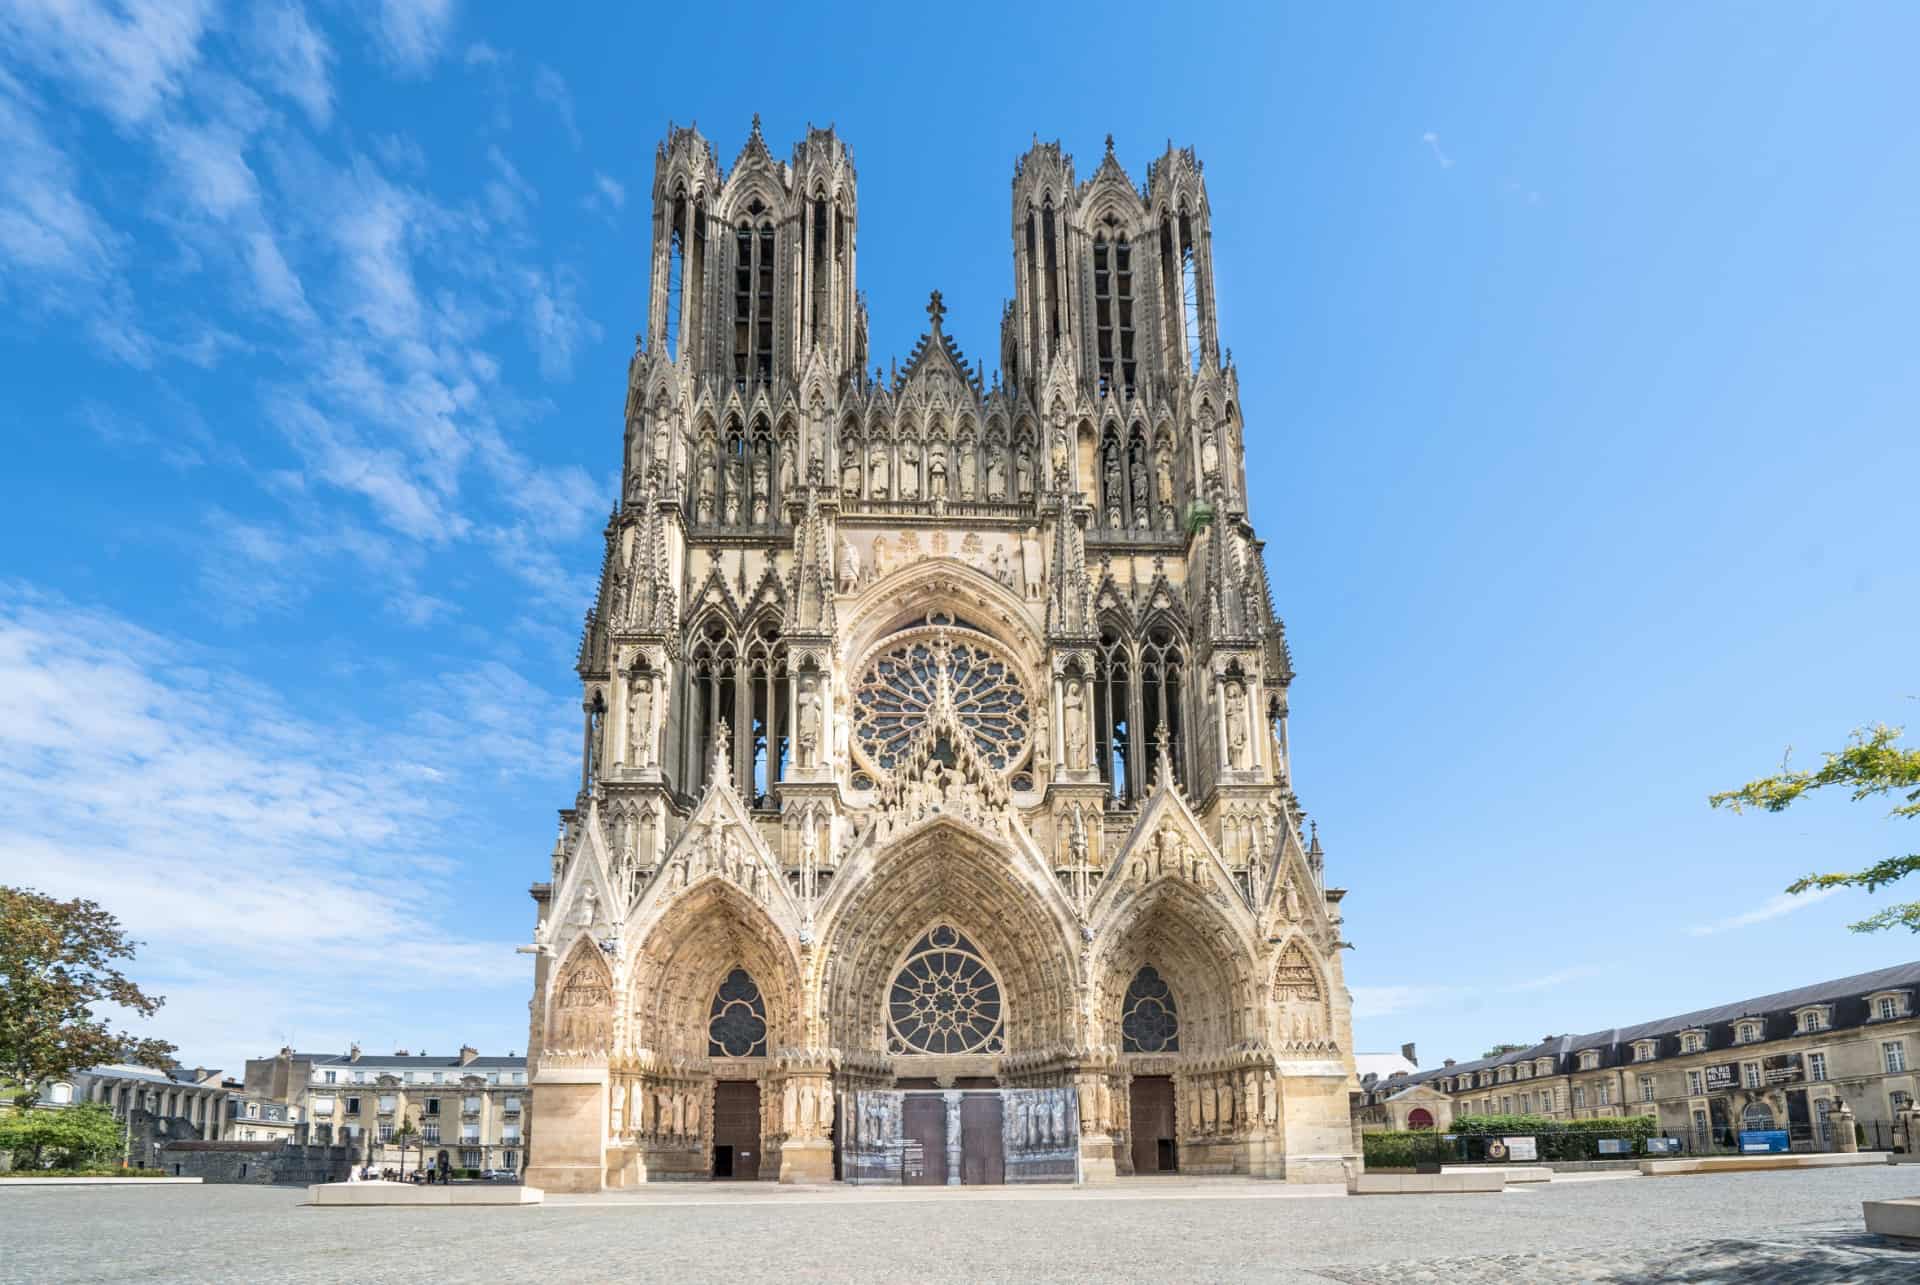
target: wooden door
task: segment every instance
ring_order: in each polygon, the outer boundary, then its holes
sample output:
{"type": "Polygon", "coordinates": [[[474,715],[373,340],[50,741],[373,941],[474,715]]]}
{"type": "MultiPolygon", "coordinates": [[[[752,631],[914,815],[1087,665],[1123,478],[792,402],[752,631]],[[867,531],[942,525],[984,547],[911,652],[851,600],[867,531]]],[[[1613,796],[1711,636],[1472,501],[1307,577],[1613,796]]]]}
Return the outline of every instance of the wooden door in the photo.
{"type": "Polygon", "coordinates": [[[1130,1094],[1131,1152],[1135,1174],[1149,1174],[1174,1171],[1177,1166],[1177,1139],[1174,1114],[1174,1092],[1171,1078],[1166,1076],[1137,1076],[1132,1079],[1130,1094]]]}
{"type": "Polygon", "coordinates": [[[961,1128],[962,1132],[961,1181],[963,1185],[1000,1185],[1005,1183],[1005,1156],[1003,1138],[1003,1114],[1001,1098],[997,1093],[965,1093],[961,1101],[961,1128]]]}
{"type": "Polygon", "coordinates": [[[946,1104],[940,1094],[909,1094],[904,1097],[903,1128],[905,1147],[902,1164],[902,1180],[905,1185],[945,1185],[947,1178],[946,1123],[946,1104]]]}
{"type": "Polygon", "coordinates": [[[760,1141],[760,1085],[754,1081],[720,1081],[715,1086],[714,1111],[714,1177],[718,1179],[755,1180],[758,1176],[760,1141]]]}

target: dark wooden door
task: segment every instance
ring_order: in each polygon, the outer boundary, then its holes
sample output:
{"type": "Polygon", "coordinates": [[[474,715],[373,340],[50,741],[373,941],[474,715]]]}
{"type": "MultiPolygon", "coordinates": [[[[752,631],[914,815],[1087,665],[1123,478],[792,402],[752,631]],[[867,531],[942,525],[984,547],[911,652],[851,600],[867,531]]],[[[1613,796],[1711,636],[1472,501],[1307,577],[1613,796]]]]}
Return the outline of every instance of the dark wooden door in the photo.
{"type": "Polygon", "coordinates": [[[1131,1151],[1135,1174],[1171,1172],[1177,1167],[1177,1139],[1174,1117],[1174,1092],[1171,1078],[1164,1076],[1137,1076],[1132,1079],[1130,1095],[1131,1151]]]}
{"type": "Polygon", "coordinates": [[[961,1182],[965,1185],[1000,1185],[1005,1183],[1005,1163],[1002,1102],[998,1093],[965,1093],[961,1102],[962,1151],[961,1156],[961,1182]]]}
{"type": "Polygon", "coordinates": [[[905,1185],[945,1185],[947,1177],[946,1124],[946,1104],[939,1094],[909,1094],[904,1099],[903,1128],[905,1147],[903,1158],[902,1180],[905,1185]]]}
{"type": "Polygon", "coordinates": [[[714,1112],[714,1177],[747,1180],[757,1180],[760,1148],[760,1086],[755,1081],[721,1081],[715,1085],[714,1112]]]}

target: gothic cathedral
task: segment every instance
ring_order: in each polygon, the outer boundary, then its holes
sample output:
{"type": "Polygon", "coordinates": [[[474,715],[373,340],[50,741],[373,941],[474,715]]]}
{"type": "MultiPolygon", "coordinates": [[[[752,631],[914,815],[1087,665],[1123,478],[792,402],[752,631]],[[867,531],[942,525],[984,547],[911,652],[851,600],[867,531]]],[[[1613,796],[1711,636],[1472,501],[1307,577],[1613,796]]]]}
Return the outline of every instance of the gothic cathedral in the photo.
{"type": "Polygon", "coordinates": [[[1193,151],[1168,149],[1136,187],[1110,150],[1085,183],[1058,144],[1038,144],[1014,165],[1010,217],[1014,283],[992,382],[944,330],[940,294],[905,365],[869,365],[867,314],[855,277],[859,205],[852,154],[832,130],[811,130],[784,164],[767,149],[758,122],[729,171],[697,130],[675,128],[656,154],[649,325],[627,372],[623,480],[577,662],[584,691],[583,771],[537,902],[529,1183],[559,1191],[710,1177],[872,1182],[1069,1182],[1166,1171],[1339,1182],[1350,1159],[1351,1017],[1341,968],[1339,900],[1291,787],[1287,723],[1291,661],[1248,506],[1237,374],[1218,343],[1208,194],[1193,151]]]}

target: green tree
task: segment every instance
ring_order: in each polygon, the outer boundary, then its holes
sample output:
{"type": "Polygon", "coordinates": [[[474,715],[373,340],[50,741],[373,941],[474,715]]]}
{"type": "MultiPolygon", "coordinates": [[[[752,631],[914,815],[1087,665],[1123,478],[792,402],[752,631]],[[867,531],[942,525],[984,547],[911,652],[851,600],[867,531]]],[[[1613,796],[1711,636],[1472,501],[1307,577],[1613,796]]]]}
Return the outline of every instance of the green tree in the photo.
{"type": "MultiPolygon", "coordinates": [[[[1738,789],[1710,795],[1710,806],[1740,812],[1748,806],[1781,813],[1808,792],[1830,787],[1848,788],[1853,801],[1894,794],[1906,800],[1892,808],[1891,817],[1920,817],[1920,748],[1899,745],[1903,729],[1882,724],[1855,730],[1843,751],[1825,753],[1823,766],[1814,771],[1791,770],[1783,763],[1780,773],[1755,780],[1738,789]]],[[[1860,871],[1806,875],[1785,889],[1795,895],[1811,890],[1857,886],[1873,893],[1920,869],[1920,853],[1886,858],[1860,871]]],[[[1891,906],[1850,926],[1855,932],[1873,932],[1900,925],[1920,933],[1920,900],[1891,906]]]]}
{"type": "Polygon", "coordinates": [[[170,1043],[116,1031],[93,1014],[94,1005],[109,1003],[148,1017],[164,1003],[162,997],[148,996],[114,964],[133,957],[138,944],[127,937],[118,920],[95,902],[82,899],[60,901],[30,889],[0,886],[0,1079],[12,1085],[15,1105],[22,1111],[34,1105],[42,1082],[70,1076],[74,1071],[114,1061],[164,1066],[177,1050],[170,1043]]]}
{"type": "Polygon", "coordinates": [[[64,1169],[82,1169],[108,1166],[122,1148],[121,1126],[108,1109],[99,1104],[85,1103],[59,1109],[31,1110],[0,1118],[0,1151],[10,1152],[17,1168],[30,1169],[49,1167],[64,1169]]]}
{"type": "Polygon", "coordinates": [[[1512,1052],[1522,1051],[1531,1046],[1522,1044],[1504,1043],[1495,1045],[1481,1055],[1483,1060],[1497,1057],[1512,1052]]]}

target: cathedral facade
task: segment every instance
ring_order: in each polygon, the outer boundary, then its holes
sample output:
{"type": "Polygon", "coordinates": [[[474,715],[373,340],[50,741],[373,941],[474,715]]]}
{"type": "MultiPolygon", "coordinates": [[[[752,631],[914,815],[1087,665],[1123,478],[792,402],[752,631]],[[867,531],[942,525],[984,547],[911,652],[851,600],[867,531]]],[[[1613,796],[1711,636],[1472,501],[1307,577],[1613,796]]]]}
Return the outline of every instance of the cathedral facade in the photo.
{"type": "Polygon", "coordinates": [[[1136,185],[1108,152],[1085,182],[1056,143],[1017,160],[1010,195],[1014,282],[992,381],[945,333],[939,293],[906,363],[870,367],[866,312],[855,277],[859,207],[852,153],[832,131],[810,131],[784,164],[769,152],[758,124],[728,170],[697,131],[675,128],[656,154],[649,319],[628,370],[622,486],[579,652],[584,724],[581,785],[538,884],[527,1181],[561,1191],[673,1178],[748,1177],[786,1181],[1019,1181],[1172,1171],[1338,1182],[1353,1155],[1347,1094],[1354,1081],[1338,902],[1291,785],[1286,706],[1293,670],[1248,509],[1238,379],[1216,336],[1209,198],[1193,151],[1169,149],[1136,185]]]}

